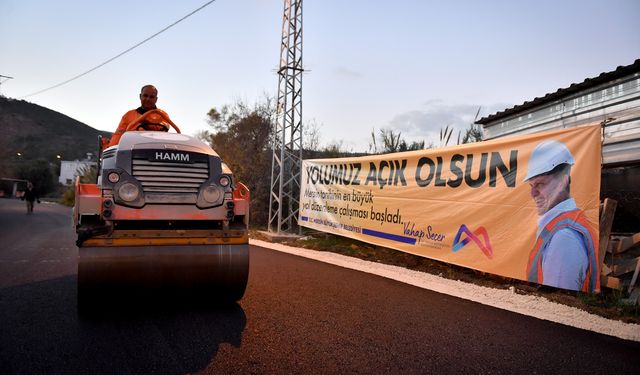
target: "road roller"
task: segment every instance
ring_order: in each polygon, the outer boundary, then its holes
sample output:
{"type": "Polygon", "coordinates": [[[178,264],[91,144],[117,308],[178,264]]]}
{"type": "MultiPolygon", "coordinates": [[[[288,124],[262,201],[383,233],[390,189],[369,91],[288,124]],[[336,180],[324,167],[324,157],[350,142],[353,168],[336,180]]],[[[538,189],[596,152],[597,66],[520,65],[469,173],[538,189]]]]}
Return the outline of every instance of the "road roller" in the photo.
{"type": "Polygon", "coordinates": [[[243,297],[247,283],[249,267],[248,229],[250,192],[246,186],[235,179],[231,171],[212,148],[196,138],[183,134],[164,111],[158,109],[148,111],[130,124],[117,145],[100,148],[96,183],[81,183],[78,177],[75,183],[75,201],[73,216],[78,248],[78,266],[77,281],[79,306],[100,300],[106,293],[112,296],[121,292],[142,291],[176,291],[187,294],[193,293],[222,302],[238,301],[243,297]]]}

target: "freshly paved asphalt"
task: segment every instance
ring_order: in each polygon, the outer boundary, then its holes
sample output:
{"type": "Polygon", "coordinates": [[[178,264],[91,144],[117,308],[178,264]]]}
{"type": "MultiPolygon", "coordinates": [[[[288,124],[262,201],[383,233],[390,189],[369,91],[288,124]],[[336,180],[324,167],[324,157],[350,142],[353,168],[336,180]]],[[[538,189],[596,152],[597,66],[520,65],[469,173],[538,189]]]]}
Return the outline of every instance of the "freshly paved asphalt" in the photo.
{"type": "Polygon", "coordinates": [[[640,344],[524,316],[410,286],[387,279],[257,247],[251,247],[251,270],[247,293],[240,303],[229,306],[215,306],[171,299],[150,305],[127,301],[103,314],[79,318],[76,308],[76,250],[69,209],[52,203],[36,205],[34,214],[27,216],[23,201],[0,198],[0,374],[108,373],[121,374],[148,373],[175,374],[201,372],[210,373],[575,373],[640,374],[640,344]]]}

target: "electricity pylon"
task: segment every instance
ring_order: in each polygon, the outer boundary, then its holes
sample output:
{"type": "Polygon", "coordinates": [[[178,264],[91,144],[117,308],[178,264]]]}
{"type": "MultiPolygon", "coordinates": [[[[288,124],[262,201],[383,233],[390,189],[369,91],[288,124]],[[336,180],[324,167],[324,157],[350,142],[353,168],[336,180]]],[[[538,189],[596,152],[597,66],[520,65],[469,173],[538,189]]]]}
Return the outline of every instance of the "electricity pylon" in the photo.
{"type": "Polygon", "coordinates": [[[298,219],[301,169],[302,151],[302,75],[303,71],[302,62],[302,0],[285,0],[281,42],[277,110],[277,118],[273,141],[273,150],[269,218],[268,228],[269,232],[286,232],[293,233],[298,219]]]}

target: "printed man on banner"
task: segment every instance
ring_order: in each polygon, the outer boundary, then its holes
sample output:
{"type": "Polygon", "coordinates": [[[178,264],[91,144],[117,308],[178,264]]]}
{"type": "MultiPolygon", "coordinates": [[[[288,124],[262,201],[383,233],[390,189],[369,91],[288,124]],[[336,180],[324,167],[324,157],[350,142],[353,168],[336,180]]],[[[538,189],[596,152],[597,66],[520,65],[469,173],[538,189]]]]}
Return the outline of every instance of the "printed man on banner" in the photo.
{"type": "Polygon", "coordinates": [[[582,210],[578,208],[575,201],[570,195],[571,169],[575,162],[573,156],[564,144],[555,140],[541,142],[532,152],[524,181],[529,183],[532,197],[535,203],[539,217],[537,235],[533,248],[530,253],[526,273],[529,281],[565,289],[595,293],[599,292],[600,286],[598,255],[598,237],[582,210]]]}

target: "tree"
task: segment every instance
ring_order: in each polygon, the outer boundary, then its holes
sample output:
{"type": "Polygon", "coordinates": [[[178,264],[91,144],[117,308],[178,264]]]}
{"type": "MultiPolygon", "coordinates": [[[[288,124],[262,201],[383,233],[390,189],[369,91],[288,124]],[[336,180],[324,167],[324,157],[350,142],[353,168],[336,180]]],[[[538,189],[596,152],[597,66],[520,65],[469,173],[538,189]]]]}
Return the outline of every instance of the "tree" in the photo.
{"type": "Polygon", "coordinates": [[[314,151],[318,150],[320,146],[320,131],[321,125],[319,125],[315,119],[307,122],[302,131],[303,150],[314,151]]]}
{"type": "Polygon", "coordinates": [[[466,130],[465,133],[462,138],[462,144],[477,142],[482,141],[483,135],[482,129],[480,125],[476,125],[472,123],[466,130]]]}
{"type": "Polygon", "coordinates": [[[56,179],[51,169],[51,165],[45,160],[40,159],[36,160],[23,161],[15,165],[13,174],[16,178],[31,181],[40,194],[42,196],[54,191],[56,186],[56,179]]]}
{"type": "Polygon", "coordinates": [[[347,156],[352,153],[347,149],[342,140],[338,141],[334,141],[320,150],[318,153],[317,157],[322,158],[338,158],[347,156]]]}
{"type": "Polygon", "coordinates": [[[208,113],[208,122],[213,132],[202,132],[198,135],[209,142],[211,146],[221,157],[233,172],[236,179],[247,185],[251,192],[251,213],[250,220],[253,225],[265,225],[268,220],[268,206],[270,190],[272,148],[271,147],[273,126],[275,115],[273,101],[268,99],[262,103],[257,104],[252,108],[239,101],[231,106],[225,105],[219,110],[212,108],[208,113]]]}
{"type": "Polygon", "coordinates": [[[408,151],[419,150],[425,148],[425,141],[417,142],[415,141],[409,144],[401,137],[401,132],[397,132],[397,133],[390,129],[381,129],[379,136],[379,143],[375,135],[375,131],[371,132],[372,140],[369,145],[369,152],[373,154],[388,153],[408,151]],[[378,145],[380,142],[380,148],[378,145]]]}
{"type": "Polygon", "coordinates": [[[470,124],[469,128],[467,128],[464,135],[462,139],[463,144],[469,143],[478,142],[483,140],[483,133],[481,125],[476,125],[475,122],[477,121],[481,108],[479,107],[474,118],[474,122],[470,124]]]}
{"type": "Polygon", "coordinates": [[[417,150],[421,150],[427,148],[424,140],[419,142],[415,141],[408,145],[404,139],[400,143],[398,151],[400,152],[417,150]]]}

